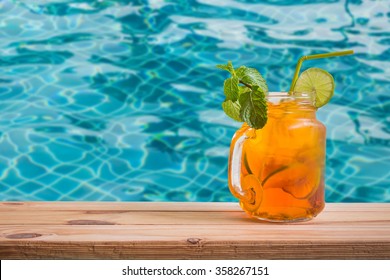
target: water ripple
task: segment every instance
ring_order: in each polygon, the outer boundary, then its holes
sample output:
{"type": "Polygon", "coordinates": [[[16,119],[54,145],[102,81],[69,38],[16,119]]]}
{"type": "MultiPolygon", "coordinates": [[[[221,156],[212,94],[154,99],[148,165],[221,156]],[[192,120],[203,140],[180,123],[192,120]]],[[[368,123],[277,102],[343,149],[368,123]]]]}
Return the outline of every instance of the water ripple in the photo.
{"type": "Polygon", "coordinates": [[[0,59],[0,200],[87,200],[234,201],[227,188],[227,156],[231,138],[238,126],[224,115],[220,107],[223,96],[221,88],[225,76],[213,66],[231,59],[235,65],[245,64],[258,68],[264,75],[272,91],[288,90],[297,59],[302,55],[353,48],[356,55],[334,59],[305,62],[304,68],[315,66],[325,68],[335,76],[336,93],[330,104],[318,111],[318,117],[328,126],[327,141],[326,200],[331,201],[390,201],[390,97],[390,35],[388,31],[390,10],[386,1],[290,0],[277,1],[219,0],[162,1],[158,0],[47,1],[5,0],[0,3],[0,45],[2,52],[0,59]]]}

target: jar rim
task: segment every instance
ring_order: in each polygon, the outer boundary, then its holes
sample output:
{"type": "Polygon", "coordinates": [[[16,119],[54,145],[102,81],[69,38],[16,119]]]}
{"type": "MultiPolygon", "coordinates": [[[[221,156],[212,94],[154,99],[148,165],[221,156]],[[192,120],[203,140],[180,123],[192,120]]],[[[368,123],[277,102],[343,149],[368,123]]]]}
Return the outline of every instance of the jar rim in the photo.
{"type": "Polygon", "coordinates": [[[312,98],[315,94],[314,90],[313,92],[298,92],[268,92],[268,94],[266,94],[266,97],[282,97],[299,98],[312,98]],[[296,94],[298,93],[299,95],[296,94]]]}
{"type": "Polygon", "coordinates": [[[269,102],[273,103],[277,103],[285,101],[292,101],[294,100],[300,103],[309,105],[314,106],[315,98],[315,92],[301,92],[294,94],[294,92],[269,92],[266,96],[266,100],[269,102]]]}

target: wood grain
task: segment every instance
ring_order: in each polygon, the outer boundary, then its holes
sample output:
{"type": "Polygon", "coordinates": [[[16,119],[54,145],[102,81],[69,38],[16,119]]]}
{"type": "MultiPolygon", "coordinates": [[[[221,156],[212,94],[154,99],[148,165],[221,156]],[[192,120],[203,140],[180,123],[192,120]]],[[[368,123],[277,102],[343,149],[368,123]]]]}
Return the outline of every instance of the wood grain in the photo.
{"type": "Polygon", "coordinates": [[[248,218],[235,203],[164,203],[56,202],[2,202],[0,206],[0,259],[7,259],[390,259],[390,204],[327,204],[325,211],[312,221],[293,224],[278,224],[262,222],[248,218]]]}

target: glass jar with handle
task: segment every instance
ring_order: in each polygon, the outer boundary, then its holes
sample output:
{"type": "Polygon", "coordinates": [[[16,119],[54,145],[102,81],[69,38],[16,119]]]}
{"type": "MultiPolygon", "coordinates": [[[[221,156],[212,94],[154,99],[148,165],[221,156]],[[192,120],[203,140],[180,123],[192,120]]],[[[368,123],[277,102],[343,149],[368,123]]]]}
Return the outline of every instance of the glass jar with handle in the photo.
{"type": "Polygon", "coordinates": [[[267,96],[268,110],[268,122],[262,129],[254,129],[245,124],[236,132],[232,139],[229,160],[229,188],[233,195],[239,199],[240,205],[250,216],[263,220],[278,222],[290,222],[310,220],[322,211],[324,207],[324,176],[326,133],[325,126],[316,119],[316,109],[313,103],[313,94],[300,93],[299,96],[285,93],[271,93],[267,96]]]}

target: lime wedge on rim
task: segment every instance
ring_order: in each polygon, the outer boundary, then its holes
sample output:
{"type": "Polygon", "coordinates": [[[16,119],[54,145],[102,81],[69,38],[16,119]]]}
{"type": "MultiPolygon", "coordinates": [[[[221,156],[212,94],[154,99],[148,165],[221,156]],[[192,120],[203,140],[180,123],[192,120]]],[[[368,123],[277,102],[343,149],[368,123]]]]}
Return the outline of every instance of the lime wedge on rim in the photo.
{"type": "Polygon", "coordinates": [[[315,92],[315,107],[319,108],[323,106],[329,102],[334,93],[335,84],[332,75],[326,71],[322,69],[318,68],[310,68],[303,72],[302,72],[298,79],[294,88],[294,92],[300,93],[305,92],[309,93],[311,92],[315,92]]]}

